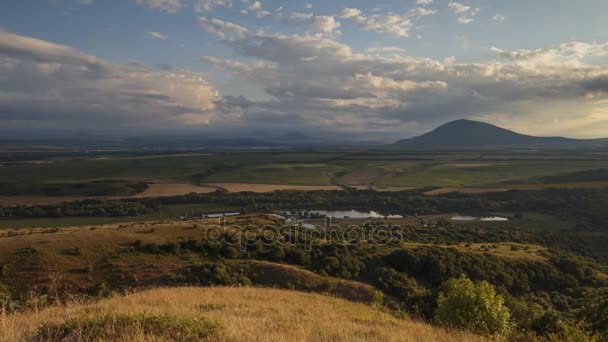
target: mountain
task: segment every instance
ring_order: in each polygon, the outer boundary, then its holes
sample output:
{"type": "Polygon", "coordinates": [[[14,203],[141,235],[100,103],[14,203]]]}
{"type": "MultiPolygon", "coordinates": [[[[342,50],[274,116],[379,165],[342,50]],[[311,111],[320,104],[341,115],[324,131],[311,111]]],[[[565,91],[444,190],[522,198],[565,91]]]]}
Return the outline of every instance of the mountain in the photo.
{"type": "Polygon", "coordinates": [[[603,147],[608,147],[608,139],[574,139],[562,137],[540,137],[522,134],[487,123],[476,121],[461,119],[444,124],[432,131],[417,137],[401,140],[395,143],[396,146],[405,147],[517,147],[556,148],[603,147]]]}

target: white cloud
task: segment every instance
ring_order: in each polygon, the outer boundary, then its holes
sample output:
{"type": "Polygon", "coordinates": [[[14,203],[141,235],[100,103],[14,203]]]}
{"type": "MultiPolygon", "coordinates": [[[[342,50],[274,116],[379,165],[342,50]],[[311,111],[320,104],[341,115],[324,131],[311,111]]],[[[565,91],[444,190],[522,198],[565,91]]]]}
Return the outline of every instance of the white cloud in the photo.
{"type": "Polygon", "coordinates": [[[336,20],[334,16],[316,16],[313,20],[312,27],[318,32],[326,34],[330,34],[335,33],[341,26],[340,22],[336,20]]]}
{"type": "Polygon", "coordinates": [[[360,16],[362,13],[362,11],[356,8],[346,8],[344,9],[343,9],[340,15],[341,18],[352,18],[360,16]]]}
{"type": "Polygon", "coordinates": [[[232,1],[230,0],[198,0],[194,7],[196,12],[200,13],[203,12],[207,12],[219,7],[232,7],[232,1]]]}
{"type": "Polygon", "coordinates": [[[458,21],[464,24],[468,24],[474,21],[474,17],[480,12],[480,8],[476,8],[469,5],[465,5],[465,4],[453,1],[449,1],[448,5],[453,12],[458,15],[458,21]]]}
{"type": "Polygon", "coordinates": [[[354,19],[358,26],[359,26],[366,30],[390,34],[399,37],[408,37],[410,29],[414,26],[414,21],[424,16],[435,14],[436,11],[427,9],[420,7],[416,7],[402,14],[398,14],[390,12],[386,14],[378,14],[366,15],[360,10],[356,8],[344,8],[339,17],[346,19],[354,19]]]}
{"type": "Polygon", "coordinates": [[[144,7],[170,13],[174,13],[180,10],[182,6],[181,0],[135,0],[136,4],[144,7]]]}
{"type": "Polygon", "coordinates": [[[433,2],[433,0],[417,0],[416,3],[418,5],[423,5],[423,6],[432,4],[433,2]]]}
{"type": "Polygon", "coordinates": [[[210,20],[204,17],[200,17],[199,21],[204,30],[211,34],[212,34],[223,40],[231,40],[242,39],[249,33],[248,29],[240,25],[229,22],[224,21],[214,18],[210,20]]]}
{"type": "Polygon", "coordinates": [[[284,15],[279,15],[278,17],[279,19],[289,23],[295,24],[299,24],[308,22],[313,19],[314,16],[313,13],[291,12],[291,13],[284,15]]]}
{"type": "Polygon", "coordinates": [[[260,1],[248,0],[242,0],[242,2],[245,6],[246,7],[239,12],[244,15],[245,15],[251,12],[255,13],[255,17],[258,19],[262,19],[270,16],[273,14],[269,11],[264,9],[263,5],[260,1]]]}
{"type": "Polygon", "coordinates": [[[253,63],[208,58],[207,62],[231,72],[248,83],[264,89],[269,100],[249,100],[241,118],[246,125],[283,125],[288,122],[292,125],[325,125],[339,129],[371,132],[403,129],[417,123],[432,125],[458,117],[478,118],[501,114],[516,120],[521,115],[540,119],[552,115],[584,116],[586,110],[594,107],[599,99],[608,99],[608,66],[591,64],[591,59],[608,54],[608,44],[571,43],[539,50],[492,50],[505,60],[485,63],[459,63],[453,58],[447,58],[443,61],[408,56],[398,47],[381,47],[361,53],[354,52],[349,46],[331,39],[309,35],[273,34],[249,31],[243,38],[227,42],[241,58],[254,59],[253,63]],[[564,113],[564,103],[578,105],[578,112],[564,113]]]}
{"type": "Polygon", "coordinates": [[[526,49],[506,50],[493,47],[490,50],[499,56],[522,68],[527,69],[536,73],[549,74],[559,74],[561,68],[569,68],[573,69],[586,67],[595,58],[608,56],[608,43],[570,42],[551,47],[531,50],[526,49]]]}
{"type": "Polygon", "coordinates": [[[246,4],[247,4],[247,10],[251,11],[255,11],[262,10],[263,8],[263,6],[261,2],[259,1],[251,1],[247,0],[243,2],[246,4]]]}
{"type": "Polygon", "coordinates": [[[366,52],[371,53],[400,53],[405,52],[405,49],[399,47],[393,46],[384,46],[386,47],[370,48],[366,49],[366,52]]]}
{"type": "Polygon", "coordinates": [[[271,15],[271,12],[264,10],[260,10],[256,12],[256,18],[261,19],[271,15]]]}
{"type": "Polygon", "coordinates": [[[501,22],[506,20],[507,18],[503,15],[499,14],[495,14],[492,18],[494,21],[501,22]]]}
{"type": "Polygon", "coordinates": [[[164,34],[159,32],[151,31],[145,31],[146,34],[151,37],[157,39],[166,40],[167,38],[168,37],[164,34]]]}
{"type": "Polygon", "coordinates": [[[62,129],[111,129],[117,131],[122,129],[135,128],[182,127],[189,124],[204,124],[220,119],[215,109],[215,102],[219,97],[218,91],[200,75],[189,71],[172,69],[156,70],[134,64],[127,65],[113,64],[62,45],[6,32],[0,32],[0,121],[3,127],[20,126],[62,129]]]}

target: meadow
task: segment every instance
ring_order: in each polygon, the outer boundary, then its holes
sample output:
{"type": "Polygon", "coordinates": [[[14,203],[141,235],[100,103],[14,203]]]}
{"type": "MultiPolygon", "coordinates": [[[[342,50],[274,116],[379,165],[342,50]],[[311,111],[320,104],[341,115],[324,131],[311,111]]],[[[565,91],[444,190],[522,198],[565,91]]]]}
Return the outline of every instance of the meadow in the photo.
{"type": "Polygon", "coordinates": [[[366,341],[371,339],[377,341],[483,341],[487,339],[468,333],[438,328],[421,322],[395,317],[381,308],[325,296],[278,289],[243,288],[201,288],[182,287],[178,288],[161,288],[103,300],[93,303],[76,303],[25,313],[20,313],[1,318],[0,341],[23,340],[35,338],[39,340],[66,338],[89,340],[102,339],[106,340],[139,341],[163,340],[200,341],[242,341],[245,333],[248,341],[366,341]],[[90,326],[96,326],[93,335],[90,326]]]}

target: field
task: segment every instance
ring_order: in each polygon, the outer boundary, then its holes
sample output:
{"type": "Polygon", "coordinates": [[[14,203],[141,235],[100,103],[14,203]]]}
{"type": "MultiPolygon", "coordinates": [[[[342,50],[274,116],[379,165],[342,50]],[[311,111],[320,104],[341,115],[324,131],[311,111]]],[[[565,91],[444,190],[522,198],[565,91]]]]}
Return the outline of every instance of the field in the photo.
{"type": "Polygon", "coordinates": [[[71,326],[73,337],[87,335],[87,323],[93,321],[98,325],[98,336],[88,336],[93,340],[100,338],[134,341],[164,340],[181,332],[183,340],[241,341],[246,331],[247,340],[254,341],[419,341],[481,341],[485,339],[471,334],[446,330],[410,320],[397,318],[379,308],[330,297],[284,290],[255,288],[186,288],[161,288],[87,304],[73,303],[69,305],[0,317],[1,322],[0,341],[11,341],[31,339],[43,331],[61,336],[61,327],[71,326]],[[161,318],[162,329],[156,330],[154,324],[145,327],[134,324],[123,326],[120,319],[131,323],[146,319],[154,322],[153,318],[161,318]],[[207,329],[191,329],[189,324],[192,320],[207,329]],[[108,317],[114,320],[105,324],[108,317]]]}
{"type": "Polygon", "coordinates": [[[6,206],[46,204],[52,204],[73,201],[82,200],[88,198],[106,198],[110,199],[131,198],[149,198],[171,196],[181,195],[191,193],[207,193],[217,191],[220,187],[205,186],[201,186],[188,183],[148,183],[146,189],[141,192],[128,195],[119,196],[115,194],[108,196],[102,196],[98,195],[92,196],[8,196],[0,196],[0,205],[6,206]]]}
{"type": "Polygon", "coordinates": [[[405,191],[417,188],[431,188],[429,194],[445,193],[454,191],[467,192],[505,191],[510,189],[575,188],[604,187],[608,185],[608,156],[603,154],[571,152],[501,151],[386,151],[360,150],[330,151],[299,151],[245,151],[147,156],[129,155],[118,157],[89,158],[85,157],[57,158],[50,155],[36,162],[7,162],[0,166],[0,204],[7,205],[50,203],[84,197],[149,197],[185,194],[191,192],[206,192],[222,189],[230,192],[247,191],[261,192],[292,189],[303,190],[369,188],[381,191],[405,191]],[[143,189],[135,184],[147,184],[148,188],[143,189]]]}
{"type": "MultiPolygon", "coordinates": [[[[96,181],[99,187],[106,184],[107,192],[123,196],[124,188],[110,187],[111,182],[124,182],[212,185],[226,184],[236,191],[248,190],[247,184],[306,186],[339,186],[407,189],[413,187],[460,188],[493,188],[598,187],[607,185],[608,174],[596,170],[608,169],[608,155],[564,151],[560,153],[507,151],[411,151],[361,150],[327,151],[322,150],[313,152],[245,151],[148,156],[144,157],[135,155],[118,157],[92,158],[79,157],[67,158],[56,158],[50,155],[36,163],[25,162],[5,163],[0,170],[0,195],[39,196],[42,191],[24,185],[29,184],[38,184],[40,188],[61,184],[66,188],[71,183],[78,183],[80,189],[96,181]]],[[[185,185],[181,189],[176,186],[169,193],[174,194],[207,189],[189,188],[185,185]]],[[[252,190],[261,191],[252,185],[252,190]]]]}

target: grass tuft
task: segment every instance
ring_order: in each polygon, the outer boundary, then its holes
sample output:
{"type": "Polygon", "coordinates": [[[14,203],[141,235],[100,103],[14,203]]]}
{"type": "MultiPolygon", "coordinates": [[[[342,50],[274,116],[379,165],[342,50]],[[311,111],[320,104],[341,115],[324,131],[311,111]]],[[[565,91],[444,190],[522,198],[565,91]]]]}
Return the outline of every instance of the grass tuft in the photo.
{"type": "Polygon", "coordinates": [[[163,339],[179,341],[201,341],[217,339],[220,329],[219,325],[205,318],[178,317],[167,315],[127,314],[105,314],[101,315],[91,315],[69,319],[61,323],[46,323],[39,328],[35,341],[80,341],[127,340],[154,340],[163,339]]]}

